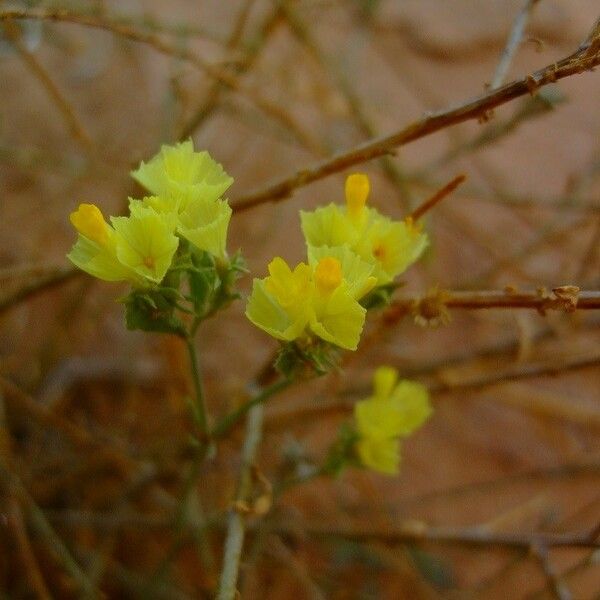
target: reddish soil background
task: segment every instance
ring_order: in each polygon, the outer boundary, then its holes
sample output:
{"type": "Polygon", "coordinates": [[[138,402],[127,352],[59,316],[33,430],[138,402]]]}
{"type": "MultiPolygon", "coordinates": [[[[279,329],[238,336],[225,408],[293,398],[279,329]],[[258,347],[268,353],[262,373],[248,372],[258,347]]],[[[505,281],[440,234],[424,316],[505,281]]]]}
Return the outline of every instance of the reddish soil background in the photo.
{"type": "MultiPolygon", "coordinates": [[[[404,527],[476,528],[481,535],[587,534],[600,525],[600,371],[597,360],[585,368],[561,368],[575,357],[599,354],[600,322],[595,311],[539,314],[525,310],[452,311],[449,324],[425,328],[408,317],[384,326],[373,316],[360,351],[345,359],[343,372],[298,386],[269,403],[258,467],[270,482],[324,454],[356,398],[367,391],[375,365],[390,364],[431,386],[435,413],[425,427],[403,445],[402,470],[397,479],[351,468],[336,479],[317,479],[283,493],[266,517],[251,519],[240,584],[241,598],[600,598],[600,555],[594,548],[511,548],[495,542],[480,544],[396,541],[383,534],[404,527]],[[509,372],[550,360],[559,365],[553,373],[516,379],[509,372]]],[[[31,525],[34,502],[107,598],[210,598],[218,575],[223,537],[219,526],[209,533],[212,560],[200,565],[192,542],[183,542],[159,577],[157,571],[178,533],[161,525],[174,511],[164,496],[178,497],[190,457],[186,395],[189,389],[185,348],[175,339],[126,331],[118,298],[126,289],[80,276],[2,308],[0,315],[0,361],[3,464],[20,478],[29,500],[3,486],[0,532],[0,590],[5,598],[35,598],[31,567],[15,534],[21,521],[34,560],[52,597],[79,597],[49,541],[31,525]],[[71,422],[107,445],[75,444],[65,431],[71,422]],[[147,469],[147,479],[131,490],[132,463],[147,469]]],[[[491,80],[514,19],[524,2],[501,0],[305,0],[289,3],[292,13],[271,18],[277,2],[129,1],[48,3],[36,8],[62,8],[147,32],[230,72],[246,87],[278,106],[295,132],[236,90],[219,89],[209,114],[192,133],[197,148],[207,148],[235,179],[230,201],[371,137],[395,131],[427,112],[457,104],[481,93],[491,80]],[[238,41],[231,37],[244,7],[249,8],[238,41]],[[267,32],[256,34],[271,19],[267,32]]],[[[548,289],[569,283],[590,291],[600,287],[600,76],[593,72],[575,76],[496,110],[489,121],[455,126],[402,148],[391,161],[395,177],[377,160],[360,166],[372,179],[372,204],[399,218],[458,173],[468,174],[467,184],[429,214],[425,223],[433,242],[424,260],[406,273],[405,294],[424,294],[436,286],[452,289],[548,289]],[[488,143],[474,143],[483,134],[494,134],[488,143]]],[[[78,141],[36,70],[3,37],[0,43],[0,303],[44,273],[68,266],[65,255],[74,239],[67,215],[81,202],[96,202],[107,215],[121,211],[128,195],[140,193],[127,174],[132,166],[178,136],[214,91],[213,80],[188,62],[112,33],[70,23],[29,23],[23,40],[69,106],[91,143],[78,141]]],[[[198,342],[212,415],[223,415],[243,399],[247,385],[277,346],[245,319],[242,300],[203,326],[198,342]]],[[[298,190],[291,198],[233,216],[229,249],[242,248],[252,274],[240,282],[244,295],[275,254],[294,262],[304,258],[298,210],[342,199],[344,172],[298,190]]],[[[519,77],[574,52],[598,17],[594,0],[539,0],[507,79],[519,77]]],[[[207,514],[222,515],[235,492],[243,430],[239,429],[202,468],[198,484],[207,514]]],[[[35,3],[0,2],[1,12],[35,3]]]]}

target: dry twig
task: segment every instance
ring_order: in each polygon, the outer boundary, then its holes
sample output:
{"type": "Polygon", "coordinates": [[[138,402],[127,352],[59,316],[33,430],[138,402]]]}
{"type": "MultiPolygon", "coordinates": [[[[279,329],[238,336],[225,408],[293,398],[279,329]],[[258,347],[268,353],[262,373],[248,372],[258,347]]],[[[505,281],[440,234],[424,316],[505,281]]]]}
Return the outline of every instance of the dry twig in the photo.
{"type": "Polygon", "coordinates": [[[392,153],[397,148],[453,125],[474,119],[479,119],[493,109],[519,97],[527,95],[548,84],[570,76],[591,70],[600,64],[600,26],[596,25],[590,35],[577,51],[557,62],[546,66],[529,75],[495,90],[491,90],[476,98],[458,106],[428,114],[400,130],[389,135],[372,140],[310,167],[301,170],[289,177],[284,178],[258,191],[237,199],[233,206],[234,211],[244,211],[264,203],[280,201],[288,197],[298,188],[373,159],[392,153]]]}

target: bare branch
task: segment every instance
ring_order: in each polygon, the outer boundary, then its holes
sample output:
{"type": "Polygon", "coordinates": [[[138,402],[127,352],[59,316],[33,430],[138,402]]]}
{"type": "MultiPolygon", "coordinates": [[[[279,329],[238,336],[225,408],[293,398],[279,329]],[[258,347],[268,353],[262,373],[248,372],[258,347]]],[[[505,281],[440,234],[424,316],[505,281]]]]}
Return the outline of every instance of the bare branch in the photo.
{"type": "Polygon", "coordinates": [[[47,11],[36,11],[17,10],[0,12],[0,22],[5,21],[25,19],[75,23],[82,26],[106,30],[132,41],[150,46],[160,53],[170,56],[174,56],[190,63],[227,87],[244,96],[266,114],[282,125],[305,147],[314,148],[315,142],[287,111],[242,83],[236,76],[204,60],[193,52],[185,48],[167,43],[154,34],[142,32],[122,24],[110,22],[94,16],[77,14],[61,10],[47,11]]]}
{"type": "Polygon", "coordinates": [[[539,0],[525,0],[525,4],[519,12],[514,22],[505,47],[501,55],[500,61],[495,72],[491,85],[491,89],[495,89],[499,87],[505,79],[511,63],[522,41],[525,28],[534,8],[538,4],[539,0]]]}
{"type": "Polygon", "coordinates": [[[3,26],[4,32],[13,45],[23,61],[45,89],[48,95],[60,112],[72,135],[86,152],[90,153],[93,149],[92,141],[69,102],[46,70],[33,54],[30,52],[22,41],[20,32],[11,19],[7,19],[3,26]]]}
{"type": "Polygon", "coordinates": [[[532,93],[541,87],[567,77],[590,70],[600,64],[600,26],[597,25],[576,52],[555,63],[548,65],[529,75],[495,90],[491,90],[480,96],[458,106],[428,114],[400,130],[389,135],[371,140],[359,146],[340,153],[313,166],[301,170],[289,177],[284,178],[258,191],[237,199],[232,210],[240,212],[267,202],[280,201],[288,197],[298,188],[373,159],[392,153],[394,149],[456,124],[488,115],[491,110],[519,97],[532,93]]]}
{"type": "MultiPolygon", "coordinates": [[[[600,541],[586,533],[555,534],[551,533],[502,533],[489,530],[483,527],[462,528],[442,527],[432,527],[421,521],[409,521],[385,528],[368,527],[351,524],[341,526],[315,522],[305,524],[301,530],[317,537],[341,537],[359,540],[376,539],[394,543],[403,542],[427,542],[473,546],[482,546],[524,549],[528,549],[537,544],[547,547],[600,548],[600,541]]],[[[282,523],[273,528],[279,532],[292,534],[299,529],[282,523]]]]}

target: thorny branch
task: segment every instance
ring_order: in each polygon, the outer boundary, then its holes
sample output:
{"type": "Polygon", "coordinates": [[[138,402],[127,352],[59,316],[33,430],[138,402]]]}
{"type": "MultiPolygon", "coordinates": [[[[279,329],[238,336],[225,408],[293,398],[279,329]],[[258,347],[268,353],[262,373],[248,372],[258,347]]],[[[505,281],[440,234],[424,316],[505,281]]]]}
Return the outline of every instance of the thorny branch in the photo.
{"type": "Polygon", "coordinates": [[[582,291],[576,286],[567,285],[554,288],[551,293],[543,288],[533,291],[522,292],[515,289],[506,289],[502,291],[454,291],[439,289],[420,297],[401,297],[394,301],[384,314],[384,322],[393,323],[409,313],[423,324],[445,322],[449,319],[448,309],[474,310],[489,309],[533,309],[543,315],[548,311],[574,312],[576,310],[589,310],[600,309],[600,291],[582,291]]]}
{"type": "Polygon", "coordinates": [[[600,64],[600,19],[586,40],[574,53],[555,63],[548,65],[529,75],[495,90],[491,90],[480,96],[458,106],[428,114],[398,131],[386,136],[374,139],[298,172],[251,194],[238,198],[232,206],[234,211],[240,212],[268,202],[277,202],[289,197],[297,189],[333,174],[373,159],[392,153],[397,148],[453,125],[474,119],[488,118],[493,109],[519,97],[534,93],[538,89],[548,84],[570,76],[591,70],[600,64]]]}

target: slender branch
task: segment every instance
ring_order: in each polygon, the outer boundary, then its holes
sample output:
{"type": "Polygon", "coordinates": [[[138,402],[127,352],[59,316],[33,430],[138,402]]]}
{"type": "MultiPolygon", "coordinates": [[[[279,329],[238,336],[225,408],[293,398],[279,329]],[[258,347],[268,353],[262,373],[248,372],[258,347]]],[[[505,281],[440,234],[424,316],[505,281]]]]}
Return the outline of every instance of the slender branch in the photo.
{"type": "Polygon", "coordinates": [[[547,311],[552,310],[571,312],[578,310],[600,310],[600,291],[585,290],[581,291],[575,286],[561,286],[553,289],[551,293],[544,290],[520,292],[516,291],[461,291],[437,290],[423,297],[401,297],[394,301],[384,316],[385,320],[389,322],[409,313],[427,320],[437,318],[447,309],[475,310],[488,309],[533,309],[543,314],[547,311]]]}
{"type": "Polygon", "coordinates": [[[27,284],[13,292],[1,298],[0,299],[0,316],[7,311],[13,306],[23,301],[31,298],[49,289],[51,289],[65,283],[78,276],[82,272],[72,267],[64,267],[53,269],[48,273],[27,284]]]}
{"type": "Polygon", "coordinates": [[[576,52],[555,63],[546,66],[529,75],[495,90],[491,90],[480,96],[458,106],[428,114],[400,130],[389,135],[371,140],[359,146],[340,153],[313,166],[301,170],[291,176],[282,179],[258,191],[237,199],[232,207],[234,211],[240,212],[267,202],[280,201],[288,197],[298,188],[367,161],[392,153],[397,148],[453,125],[485,116],[493,109],[514,99],[534,92],[541,87],[567,77],[590,70],[600,64],[600,25],[596,24],[591,34],[576,52]]]}
{"type": "Polygon", "coordinates": [[[219,438],[225,436],[239,421],[244,415],[254,407],[263,404],[267,399],[283,390],[291,384],[293,380],[287,379],[282,379],[264,389],[251,399],[221,419],[214,428],[212,432],[212,437],[219,438]]]}
{"type": "Polygon", "coordinates": [[[2,486],[16,496],[26,508],[32,527],[46,540],[48,548],[62,565],[67,573],[72,577],[83,597],[92,598],[99,598],[99,593],[84,571],[73,557],[69,550],[47,520],[43,512],[38,506],[17,477],[0,464],[0,479],[2,486]]]}
{"type": "Polygon", "coordinates": [[[491,84],[491,89],[498,88],[504,81],[511,63],[521,43],[526,26],[534,8],[538,4],[539,0],[525,0],[524,5],[517,15],[514,22],[505,47],[502,54],[491,84]]]}
{"type": "Polygon", "coordinates": [[[409,216],[414,222],[421,218],[430,210],[441,201],[449,195],[466,180],[466,175],[462,174],[457,176],[414,210],[409,216]]]}
{"type": "Polygon", "coordinates": [[[245,438],[241,457],[242,463],[235,506],[231,510],[229,517],[224,551],[223,564],[217,600],[233,600],[236,594],[237,582],[241,555],[244,541],[246,524],[246,517],[238,506],[247,501],[252,487],[252,478],[251,471],[262,435],[264,408],[261,404],[255,404],[248,413],[245,438]]]}
{"type": "Polygon", "coordinates": [[[192,337],[188,335],[185,340],[190,362],[190,368],[194,389],[194,407],[192,411],[194,418],[203,438],[209,437],[209,429],[206,404],[201,379],[199,361],[194,341],[192,337]]]}
{"type": "Polygon", "coordinates": [[[33,54],[29,51],[21,39],[21,34],[19,30],[11,19],[6,19],[3,25],[4,32],[15,48],[21,58],[41,84],[62,115],[64,120],[73,136],[86,152],[90,153],[93,148],[92,141],[69,102],[46,70],[33,54]]]}
{"type": "Polygon", "coordinates": [[[551,591],[557,600],[572,600],[573,597],[565,582],[560,577],[550,559],[548,546],[538,541],[531,546],[531,551],[538,560],[546,578],[547,582],[547,586],[551,591]]]}
{"type": "Polygon", "coordinates": [[[289,130],[299,143],[308,148],[314,148],[314,141],[289,113],[280,106],[272,102],[251,88],[242,83],[236,76],[204,60],[193,52],[185,48],[165,42],[154,34],[139,31],[118,23],[108,22],[94,16],[77,14],[62,10],[35,11],[21,10],[0,12],[0,22],[5,21],[24,19],[65,22],[72,23],[87,27],[105,30],[135,42],[148,45],[160,53],[182,59],[201,70],[227,87],[244,96],[266,114],[289,130]]]}
{"type": "MultiPolygon", "coordinates": [[[[311,535],[319,537],[341,537],[360,540],[376,539],[391,542],[429,542],[470,546],[493,546],[518,549],[529,549],[536,544],[554,548],[560,547],[575,548],[600,548],[600,540],[586,533],[555,534],[551,533],[505,533],[497,532],[481,527],[463,528],[441,527],[432,527],[421,521],[411,521],[388,527],[382,528],[353,525],[340,526],[321,523],[308,523],[301,529],[311,535]]],[[[282,523],[274,528],[280,532],[293,533],[296,529],[282,523]]]]}

